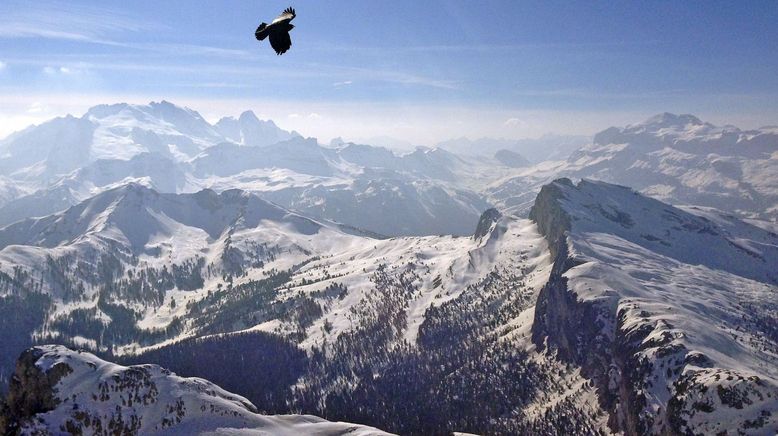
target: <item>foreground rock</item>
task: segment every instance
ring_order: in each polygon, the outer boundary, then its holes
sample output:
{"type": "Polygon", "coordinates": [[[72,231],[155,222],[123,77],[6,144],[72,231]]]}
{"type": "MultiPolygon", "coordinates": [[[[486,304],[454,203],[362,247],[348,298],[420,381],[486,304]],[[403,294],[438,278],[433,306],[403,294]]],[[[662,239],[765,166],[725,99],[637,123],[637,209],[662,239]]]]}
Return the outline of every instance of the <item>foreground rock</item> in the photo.
{"type": "Polygon", "coordinates": [[[255,407],[243,397],[230,393],[203,379],[180,377],[156,365],[119,366],[102,360],[91,354],[51,345],[31,348],[20,356],[8,398],[8,405],[0,422],[0,432],[7,434],[144,434],[261,434],[288,435],[310,434],[325,435],[379,435],[388,434],[374,428],[345,423],[336,423],[308,415],[284,415],[268,416],[257,414],[255,407]]]}

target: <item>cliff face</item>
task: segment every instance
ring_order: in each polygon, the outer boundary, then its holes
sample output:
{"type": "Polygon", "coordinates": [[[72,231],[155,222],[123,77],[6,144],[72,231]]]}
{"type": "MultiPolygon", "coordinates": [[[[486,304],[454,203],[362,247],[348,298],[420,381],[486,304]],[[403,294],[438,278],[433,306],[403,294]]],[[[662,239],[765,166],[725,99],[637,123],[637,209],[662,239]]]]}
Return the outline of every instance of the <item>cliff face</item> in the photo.
{"type": "MultiPolygon", "coordinates": [[[[560,202],[564,197],[563,187],[574,187],[570,179],[560,179],[556,183],[547,185],[542,188],[529,215],[546,238],[554,260],[554,264],[549,280],[539,293],[536,305],[532,330],[532,341],[541,351],[550,348],[564,361],[581,366],[582,374],[594,381],[601,407],[615,415],[618,396],[611,383],[613,372],[612,342],[604,321],[613,322],[607,310],[596,303],[579,301],[575,292],[568,290],[568,280],[563,274],[579,263],[569,255],[567,235],[571,228],[571,217],[561,206],[560,202]]],[[[612,417],[612,428],[621,428],[612,417]]]]}
{"type": "Polygon", "coordinates": [[[776,380],[775,338],[760,318],[774,313],[774,285],[757,257],[745,261],[727,252],[730,270],[712,270],[718,259],[700,258],[710,268],[690,263],[699,254],[692,249],[697,243],[701,253],[719,254],[717,237],[735,240],[738,234],[772,242],[770,235],[763,235],[711,217],[700,218],[638,195],[624,187],[582,181],[577,187],[565,178],[542,188],[530,215],[548,242],[555,259],[551,277],[538,296],[531,338],[539,350],[550,349],[562,360],[578,365],[596,388],[601,406],[610,413],[609,427],[630,434],[715,434],[723,432],[746,434],[774,434],[778,427],[778,384],[776,380]],[[737,293],[746,285],[760,290],[747,296],[737,293]],[[667,248],[682,240],[682,248],[667,248]],[[666,238],[653,237],[649,230],[666,238]]]}

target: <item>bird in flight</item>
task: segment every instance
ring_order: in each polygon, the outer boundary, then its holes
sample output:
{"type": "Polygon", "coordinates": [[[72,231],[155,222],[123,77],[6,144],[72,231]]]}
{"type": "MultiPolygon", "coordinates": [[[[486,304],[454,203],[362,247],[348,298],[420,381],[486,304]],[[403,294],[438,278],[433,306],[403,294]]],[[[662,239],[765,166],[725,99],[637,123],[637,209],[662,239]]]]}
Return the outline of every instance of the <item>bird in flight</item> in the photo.
{"type": "Polygon", "coordinates": [[[255,36],[257,40],[261,41],[268,37],[272,47],[278,55],[285,53],[291,46],[291,41],[289,33],[295,26],[290,23],[296,16],[295,10],[290,7],[282,12],[279,16],[272,21],[269,25],[263,22],[259,26],[255,32],[255,36]]]}

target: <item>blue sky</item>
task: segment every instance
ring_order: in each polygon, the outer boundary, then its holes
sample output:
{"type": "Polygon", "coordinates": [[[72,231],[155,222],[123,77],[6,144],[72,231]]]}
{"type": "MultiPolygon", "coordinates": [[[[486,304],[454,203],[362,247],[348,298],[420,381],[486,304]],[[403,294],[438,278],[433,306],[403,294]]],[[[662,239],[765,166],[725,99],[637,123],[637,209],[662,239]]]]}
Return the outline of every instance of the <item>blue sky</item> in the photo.
{"type": "Polygon", "coordinates": [[[725,2],[673,2],[375,1],[340,0],[336,1],[138,1],[64,2],[3,0],[0,6],[0,107],[0,135],[55,115],[80,114],[93,104],[123,101],[139,103],[164,99],[197,109],[209,120],[250,109],[283,125],[326,140],[339,134],[354,139],[386,134],[424,144],[456,136],[529,137],[549,132],[590,134],[608,126],[635,122],[661,111],[694,113],[713,122],[753,127],[778,123],[778,3],[773,1],[725,2]],[[292,49],[282,57],[252,37],[258,22],[270,20],[290,4],[297,9],[292,49]]]}

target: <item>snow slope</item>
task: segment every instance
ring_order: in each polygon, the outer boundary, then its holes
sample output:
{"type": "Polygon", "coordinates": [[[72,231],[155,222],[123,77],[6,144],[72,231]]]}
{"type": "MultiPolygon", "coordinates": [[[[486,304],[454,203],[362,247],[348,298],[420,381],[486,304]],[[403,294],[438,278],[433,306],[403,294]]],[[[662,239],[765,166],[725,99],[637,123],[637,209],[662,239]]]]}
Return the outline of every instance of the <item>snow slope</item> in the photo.
{"type": "Polygon", "coordinates": [[[256,409],[247,399],[224,390],[206,380],[195,378],[182,378],[157,365],[120,366],[102,360],[89,353],[73,351],[61,346],[46,345],[27,350],[20,360],[20,375],[10,397],[19,399],[14,405],[21,434],[58,434],[63,432],[85,434],[102,434],[106,432],[126,434],[217,434],[296,435],[305,434],[328,435],[381,435],[388,434],[374,428],[339,422],[330,422],[314,416],[296,415],[265,416],[257,414],[256,409]],[[22,413],[27,405],[35,402],[46,404],[29,414],[22,413]]]}
{"type": "MultiPolygon", "coordinates": [[[[398,369],[385,360],[386,353],[418,347],[418,353],[427,353],[432,329],[449,322],[439,308],[451,307],[463,314],[451,320],[470,318],[480,333],[467,343],[484,340],[506,361],[532,349],[529,337],[533,301],[550,273],[551,261],[545,241],[532,222],[491,212],[484,215],[473,237],[435,236],[382,239],[356,229],[303,217],[242,191],[161,194],[141,185],[128,185],[99,194],[57,215],[22,221],[0,231],[0,299],[3,304],[21,299],[32,321],[12,325],[2,334],[42,343],[57,342],[127,358],[137,354],[176,349],[191,339],[229,341],[242,335],[266,334],[311,357],[323,351],[332,356],[332,368],[351,362],[340,354],[367,353],[357,361],[380,374],[398,369]],[[358,350],[344,351],[342,345],[352,337],[358,350]],[[382,351],[372,353],[362,340],[382,351]]],[[[561,416],[581,398],[588,417],[572,425],[593,428],[587,414],[603,419],[588,387],[580,383],[572,390],[565,381],[545,380],[541,383],[506,378],[504,383],[523,383],[552,404],[537,398],[525,425],[547,426],[547,416],[561,416]]],[[[298,384],[277,387],[273,395],[282,395],[306,413],[331,416],[337,412],[318,409],[304,400],[308,394],[338,402],[344,379],[334,371],[319,375],[316,368],[300,373],[298,384]]],[[[530,365],[547,367],[578,384],[581,377],[543,357],[536,357],[530,365]]],[[[356,390],[360,381],[356,367],[348,383],[356,390]]],[[[526,400],[511,396],[503,400],[518,408],[526,400]]],[[[495,362],[504,371],[523,371],[518,366],[495,362]]],[[[21,351],[11,347],[3,352],[10,357],[21,351]]],[[[354,422],[370,421],[343,417],[336,418],[354,422]]],[[[450,415],[440,416],[444,426],[450,415]]],[[[392,430],[404,428],[394,421],[392,430]]],[[[523,411],[515,419],[523,423],[523,411]]],[[[473,369],[465,365],[462,375],[473,369]]]]}

